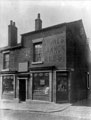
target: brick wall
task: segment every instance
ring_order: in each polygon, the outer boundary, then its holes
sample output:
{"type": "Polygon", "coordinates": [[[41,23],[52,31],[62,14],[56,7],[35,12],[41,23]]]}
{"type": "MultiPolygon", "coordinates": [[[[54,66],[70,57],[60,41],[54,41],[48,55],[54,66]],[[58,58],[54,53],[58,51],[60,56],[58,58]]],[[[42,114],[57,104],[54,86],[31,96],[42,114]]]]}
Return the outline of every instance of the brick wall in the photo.
{"type": "MultiPolygon", "coordinates": [[[[40,32],[38,33],[27,35],[22,37],[23,41],[24,49],[26,49],[26,53],[27,52],[29,53],[29,57],[30,67],[32,66],[34,67],[41,66],[39,67],[46,66],[55,66],[59,69],[65,69],[66,67],[66,30],[65,26],[63,27],[62,25],[62,27],[49,30],[40,32]],[[38,38],[43,38],[43,42],[42,40],[43,46],[43,53],[44,59],[43,64],[39,65],[40,64],[36,65],[32,65],[31,63],[33,60],[33,45],[32,40],[36,39],[40,39],[38,38]]],[[[23,54],[23,52],[21,52],[22,50],[19,52],[23,54]]],[[[24,54],[23,56],[23,61],[24,59],[24,54]]],[[[21,56],[20,58],[22,58],[21,56]]]]}
{"type": "Polygon", "coordinates": [[[88,54],[89,48],[87,42],[86,36],[85,33],[84,28],[81,21],[78,22],[74,24],[68,24],[67,29],[67,43],[66,41],[67,45],[67,68],[69,69],[73,69],[72,75],[71,78],[71,97],[72,99],[70,100],[74,101],[72,100],[77,100],[82,99],[87,97],[87,80],[88,64],[88,54]],[[81,31],[83,27],[83,34],[81,31]]]}

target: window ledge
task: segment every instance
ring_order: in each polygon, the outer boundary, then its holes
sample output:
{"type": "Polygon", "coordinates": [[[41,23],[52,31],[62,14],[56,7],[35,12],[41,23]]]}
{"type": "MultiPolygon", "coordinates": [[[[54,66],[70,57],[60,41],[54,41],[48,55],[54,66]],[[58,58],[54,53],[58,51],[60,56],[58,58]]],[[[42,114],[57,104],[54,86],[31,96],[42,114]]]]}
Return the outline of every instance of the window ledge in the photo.
{"type": "Polygon", "coordinates": [[[0,71],[9,71],[9,69],[3,69],[0,71]]]}
{"type": "Polygon", "coordinates": [[[43,61],[38,61],[40,62],[32,62],[33,65],[38,64],[43,64],[43,61]]]}

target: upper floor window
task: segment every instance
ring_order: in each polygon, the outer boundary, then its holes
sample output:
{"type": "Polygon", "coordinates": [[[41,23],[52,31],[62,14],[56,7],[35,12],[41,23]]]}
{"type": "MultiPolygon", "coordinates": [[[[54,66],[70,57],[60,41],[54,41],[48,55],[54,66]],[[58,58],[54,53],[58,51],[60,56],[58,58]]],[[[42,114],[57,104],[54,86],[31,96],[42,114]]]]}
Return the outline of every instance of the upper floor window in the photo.
{"type": "Polygon", "coordinates": [[[38,43],[35,43],[34,46],[34,62],[38,62],[42,61],[42,42],[38,43]]]}
{"type": "Polygon", "coordinates": [[[3,67],[4,69],[8,69],[9,67],[9,53],[4,53],[4,57],[3,61],[4,59],[3,63],[3,67]]]}

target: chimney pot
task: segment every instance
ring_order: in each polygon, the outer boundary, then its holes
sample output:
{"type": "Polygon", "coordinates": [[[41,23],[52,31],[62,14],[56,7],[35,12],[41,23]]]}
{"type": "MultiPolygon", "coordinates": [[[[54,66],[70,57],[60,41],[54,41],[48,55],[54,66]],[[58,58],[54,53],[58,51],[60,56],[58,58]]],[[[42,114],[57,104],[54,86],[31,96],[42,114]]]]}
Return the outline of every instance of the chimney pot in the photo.
{"type": "Polygon", "coordinates": [[[38,19],[40,19],[40,13],[38,13],[38,19]]]}
{"type": "Polygon", "coordinates": [[[13,22],[13,26],[15,26],[15,22],[13,22]]]}
{"type": "Polygon", "coordinates": [[[11,19],[10,21],[10,25],[13,25],[13,21],[11,19]]]}
{"type": "Polygon", "coordinates": [[[39,12],[36,20],[35,18],[35,30],[39,30],[42,29],[42,20],[40,19],[40,15],[39,12]]]}

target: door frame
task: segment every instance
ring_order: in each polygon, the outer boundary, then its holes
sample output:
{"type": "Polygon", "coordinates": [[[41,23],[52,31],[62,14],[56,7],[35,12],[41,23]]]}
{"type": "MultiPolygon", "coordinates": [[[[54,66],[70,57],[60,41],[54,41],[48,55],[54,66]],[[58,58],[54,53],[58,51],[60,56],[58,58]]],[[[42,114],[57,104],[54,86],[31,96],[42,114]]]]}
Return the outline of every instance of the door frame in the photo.
{"type": "Polygon", "coordinates": [[[19,98],[19,80],[24,79],[25,80],[26,88],[26,94],[25,92],[26,95],[25,102],[28,96],[27,94],[28,88],[27,86],[28,82],[28,78],[26,77],[19,77],[17,78],[18,82],[18,100],[19,98]]]}
{"type": "MultiPolygon", "coordinates": [[[[68,77],[67,84],[67,98],[68,96],[67,100],[62,100],[59,102],[68,102],[69,96],[69,84],[68,86],[69,82],[69,71],[67,70],[56,70],[56,77],[55,75],[56,79],[56,88],[57,86],[57,72],[63,73],[67,73],[67,79],[68,77]]],[[[57,99],[57,87],[56,90],[56,102],[58,102],[57,99]]]]}

